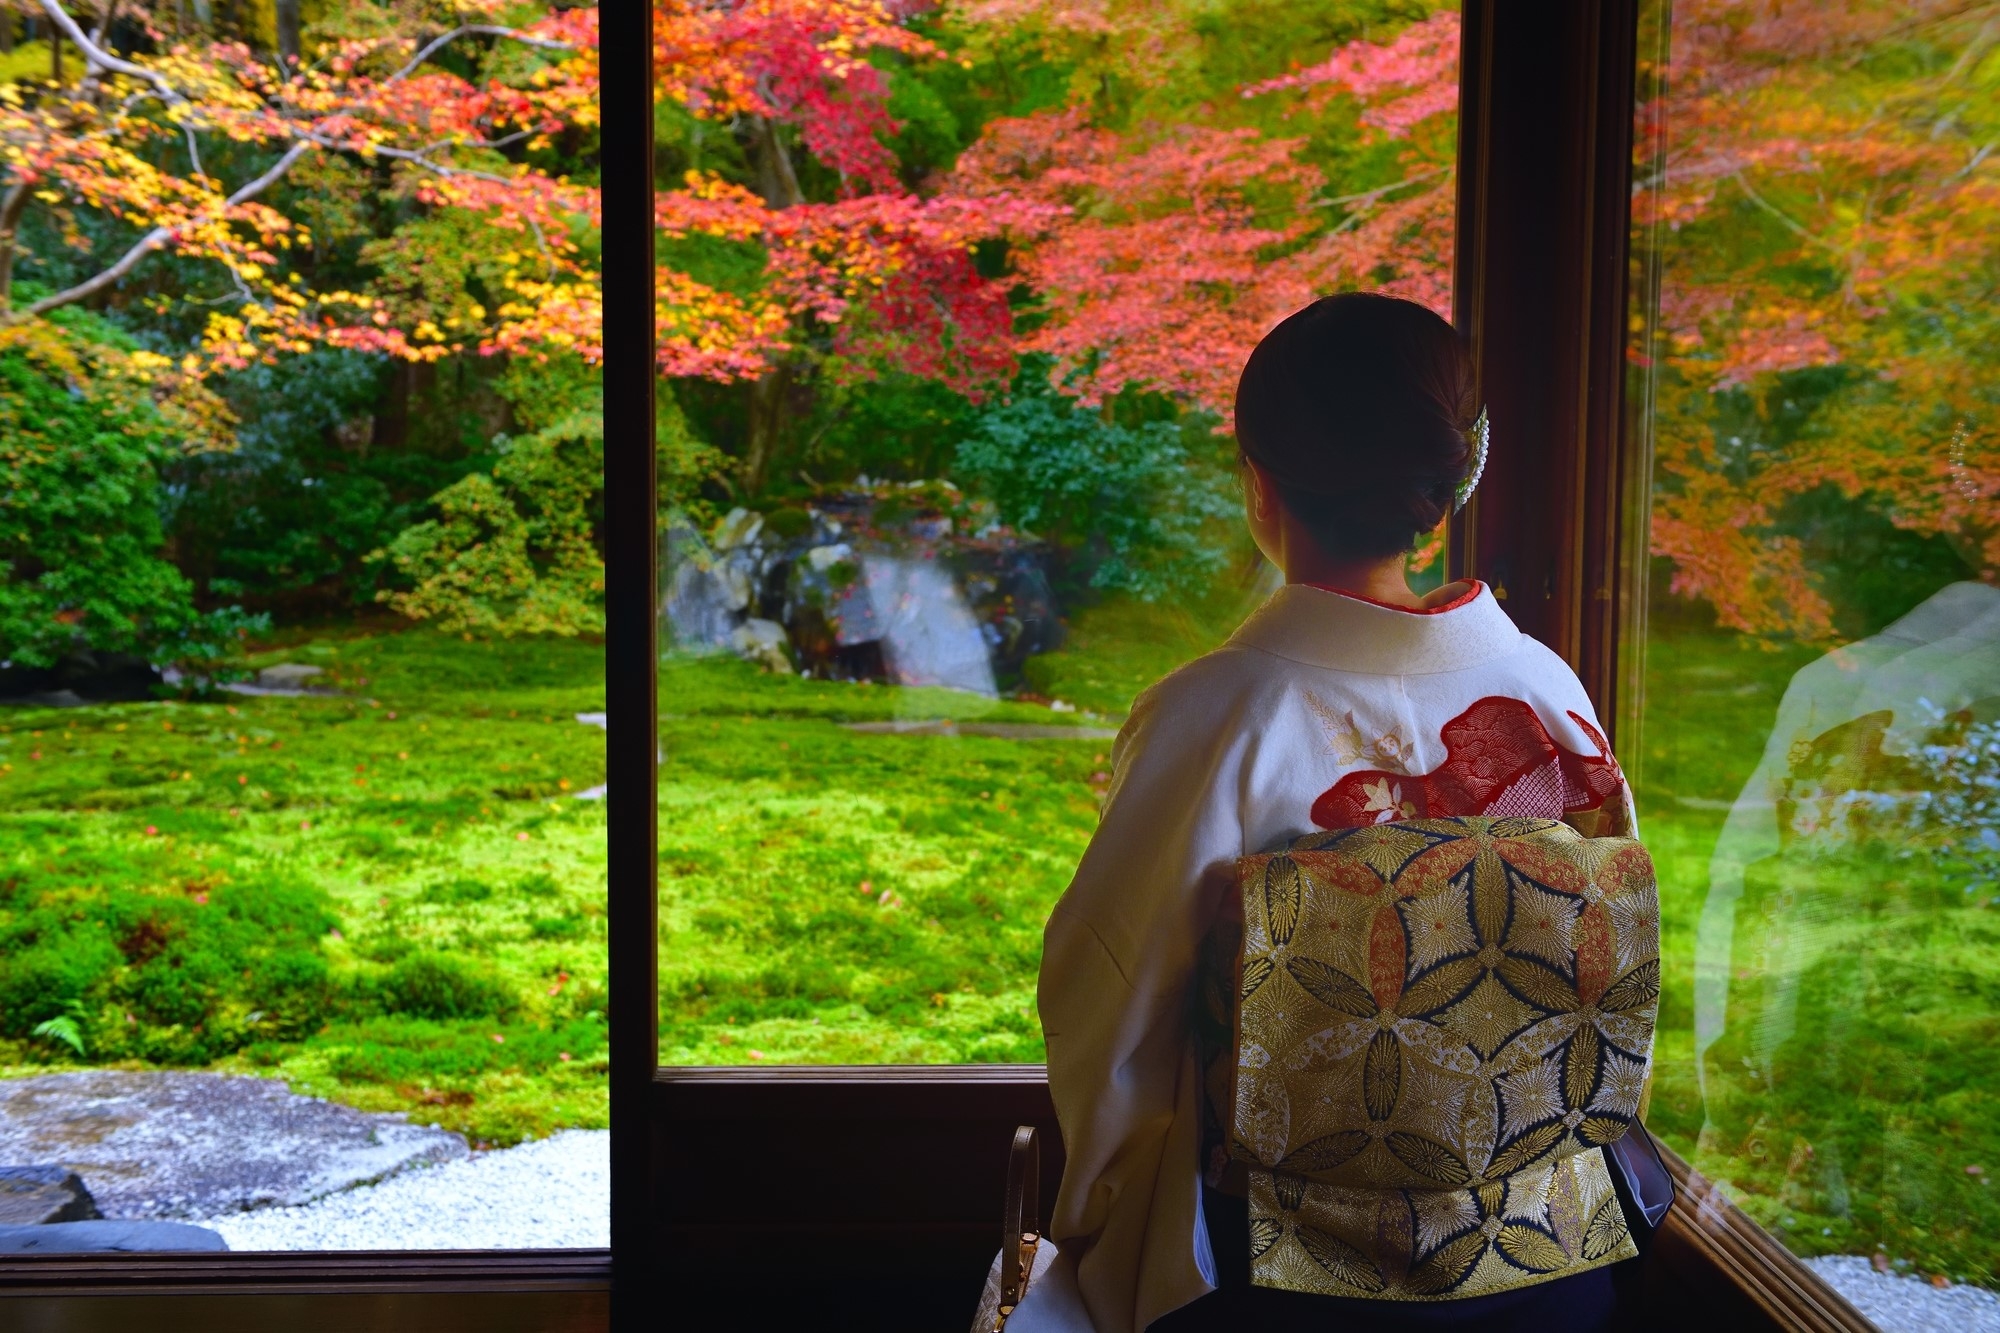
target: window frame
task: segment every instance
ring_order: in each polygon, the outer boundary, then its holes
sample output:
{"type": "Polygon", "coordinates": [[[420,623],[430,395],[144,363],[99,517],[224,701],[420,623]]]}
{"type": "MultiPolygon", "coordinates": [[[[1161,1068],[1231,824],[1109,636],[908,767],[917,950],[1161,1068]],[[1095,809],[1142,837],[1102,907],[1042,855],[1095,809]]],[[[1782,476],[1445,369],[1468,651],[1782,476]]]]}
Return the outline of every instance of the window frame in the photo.
{"type": "MultiPolygon", "coordinates": [[[[1647,432],[1628,410],[1626,364],[1634,99],[1642,0],[1466,0],[1462,21],[1458,229],[1454,299],[1496,427],[1493,454],[1476,498],[1452,521],[1447,548],[1451,576],[1487,579],[1517,623],[1573,665],[1611,732],[1636,710],[1636,683],[1621,676],[1621,648],[1644,630],[1649,466],[1647,432]]],[[[663,1148],[735,1141],[726,1159],[654,1160],[647,1267],[672,1290],[757,1281],[768,1302],[822,1315],[834,1292],[856,1306],[913,1311],[910,1328],[961,1317],[995,1247],[1008,1129],[1023,1122],[1043,1129],[1043,1199],[1053,1199],[1064,1159],[1041,1066],[665,1067],[653,1070],[652,1143],[663,1148]]],[[[1681,1196],[1656,1238],[1641,1282],[1667,1309],[1719,1319],[1728,1327],[1867,1333],[1872,1324],[1664,1145],[1681,1196]]]]}
{"type": "MultiPolygon", "coordinates": [[[[652,18],[649,0],[604,0],[600,7],[606,414],[607,710],[621,722],[607,732],[612,1147],[611,1250],[72,1256],[0,1262],[0,1307],[50,1329],[130,1327],[134,1316],[171,1326],[473,1329],[638,1327],[653,1309],[700,1308],[702,1293],[754,1292],[758,1307],[793,1306],[819,1326],[924,1327],[962,1318],[995,1245],[1008,1139],[1020,1122],[1044,1128],[1043,1199],[1052,1199],[1064,1161],[1042,1066],[663,1068],[658,1065],[657,542],[654,424],[652,18]]],[[[1516,621],[1575,665],[1609,727],[1632,715],[1636,691],[1619,677],[1620,647],[1644,625],[1646,439],[1627,411],[1625,357],[1632,107],[1640,0],[1467,0],[1463,12],[1457,302],[1497,429],[1486,482],[1450,530],[1451,573],[1491,581],[1516,621]]],[[[1668,1308],[1741,1327],[1866,1333],[1873,1325],[1676,1157],[1667,1155],[1682,1193],[1651,1249],[1644,1282],[1668,1308]]]]}
{"type": "Polygon", "coordinates": [[[613,1254],[644,1255],[649,1190],[617,1185],[648,1179],[647,1094],[657,1056],[655,958],[655,748],[642,739],[656,734],[654,691],[655,650],[654,450],[618,448],[615,441],[652,439],[652,16],[650,0],[602,0],[600,15],[606,413],[612,447],[606,448],[607,706],[612,715],[647,721],[607,736],[608,806],[612,1143],[612,1249],[478,1251],[356,1251],[50,1255],[0,1258],[0,1322],[50,1330],[118,1330],[140,1326],[230,1331],[285,1327],[295,1333],[420,1329],[428,1333],[594,1330],[635,1324],[641,1316],[632,1300],[614,1301],[614,1271],[633,1288],[629,1264],[614,1270],[613,1254]]]}

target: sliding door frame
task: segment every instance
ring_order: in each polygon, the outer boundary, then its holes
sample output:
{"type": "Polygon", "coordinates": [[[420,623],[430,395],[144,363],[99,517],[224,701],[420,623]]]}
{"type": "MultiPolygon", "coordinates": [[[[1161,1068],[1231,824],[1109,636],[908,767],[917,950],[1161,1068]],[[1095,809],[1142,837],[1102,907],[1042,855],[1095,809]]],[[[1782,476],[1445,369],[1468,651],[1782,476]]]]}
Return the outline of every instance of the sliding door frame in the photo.
{"type": "MultiPolygon", "coordinates": [[[[1457,320],[1470,337],[1495,428],[1486,481],[1450,532],[1452,576],[1485,578],[1515,621],[1575,666],[1610,729],[1620,716],[1620,637],[1643,618],[1646,468],[1627,423],[1625,370],[1633,105],[1640,0],[1467,0],[1463,20],[1457,320]]],[[[1044,1200],[1061,1177],[1062,1149],[1041,1067],[660,1068],[654,1077],[653,1261],[673,1292],[738,1293],[750,1308],[839,1328],[936,1328],[965,1318],[998,1241],[1002,1183],[1012,1125],[1031,1122],[1043,1130],[1044,1200]]],[[[1659,1234],[1643,1275],[1649,1307],[1730,1327],[1861,1333],[1870,1326],[1843,1300],[1676,1157],[1671,1163],[1684,1195],[1659,1234]]]]}
{"type": "MultiPolygon", "coordinates": [[[[1064,1158],[1041,1066],[660,1069],[657,1032],[657,526],[655,514],[651,16],[648,0],[609,0],[601,7],[606,398],[607,660],[613,1250],[554,1252],[53,1257],[0,1264],[0,1313],[46,1329],[319,1329],[622,1329],[792,1315],[818,1328],[932,1329],[965,1319],[998,1236],[1006,1153],[1014,1124],[1043,1128],[1043,1199],[1052,1199],[1064,1158]]],[[[1617,669],[1621,631],[1643,614],[1643,466],[1626,421],[1624,368],[1633,74],[1639,0],[1468,0],[1464,10],[1456,312],[1473,343],[1495,431],[1486,483],[1451,531],[1452,572],[1492,582],[1512,617],[1575,665],[1608,724],[1621,715],[1617,669]]],[[[1864,1333],[1868,1322],[1676,1158],[1682,1193],[1648,1261],[1651,1303],[1679,1323],[1710,1317],[1729,1327],[1864,1333]]]]}
{"type": "Polygon", "coordinates": [[[653,1224],[651,1084],[657,1063],[656,936],[656,573],[653,422],[652,17],[650,0],[607,0],[600,6],[602,210],[606,422],[607,710],[614,722],[607,735],[612,1156],[612,1249],[184,1254],[63,1254],[0,1257],[0,1326],[52,1333],[106,1333],[139,1327],[170,1333],[258,1333],[281,1327],[292,1333],[586,1333],[641,1324],[653,1224]]]}

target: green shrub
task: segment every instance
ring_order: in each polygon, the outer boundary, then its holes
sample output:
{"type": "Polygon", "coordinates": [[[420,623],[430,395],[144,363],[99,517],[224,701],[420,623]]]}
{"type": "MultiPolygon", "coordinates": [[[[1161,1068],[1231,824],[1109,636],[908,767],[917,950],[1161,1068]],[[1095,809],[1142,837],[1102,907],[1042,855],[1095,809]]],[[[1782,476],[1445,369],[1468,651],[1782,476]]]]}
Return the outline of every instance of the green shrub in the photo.
{"type": "Polygon", "coordinates": [[[381,981],[380,988],[385,1007],[392,1013],[421,1018],[442,1019],[500,1016],[512,1007],[513,997],[504,985],[453,957],[433,952],[416,952],[395,962],[381,981]]]}
{"type": "Polygon", "coordinates": [[[262,627],[234,608],[207,616],[196,610],[189,581],[164,556],[158,463],[186,451],[220,447],[221,404],[98,320],[79,314],[60,320],[26,320],[0,326],[0,660],[46,668],[78,648],[147,654],[206,679],[228,669],[247,630],[262,627]]]}
{"type": "Polygon", "coordinates": [[[71,1007],[100,990],[122,961],[108,930],[94,923],[81,923],[66,931],[50,934],[26,948],[0,937],[0,1032],[16,1038],[27,1038],[39,1024],[71,1013],[71,1007]]]}
{"type": "Polygon", "coordinates": [[[484,901],[494,896],[491,886],[482,881],[461,878],[435,883],[426,887],[421,894],[422,902],[451,905],[484,901]]]}
{"type": "Polygon", "coordinates": [[[1202,419],[1154,420],[1128,425],[1078,409],[1073,402],[1051,391],[1031,366],[1011,400],[995,405],[978,417],[973,434],[958,444],[954,475],[996,503],[1004,522],[1048,539],[1080,562],[1093,589],[1130,591],[1147,600],[1204,586],[1229,560],[1231,547],[1214,532],[1215,521],[1231,517],[1240,505],[1233,476],[1222,462],[1222,452],[1202,419]]]}
{"type": "Polygon", "coordinates": [[[539,940],[580,938],[586,932],[586,920],[578,916],[537,917],[528,924],[531,937],[539,940]]]}
{"type": "Polygon", "coordinates": [[[179,568],[212,597],[234,587],[248,601],[290,612],[335,610],[372,601],[378,584],[364,558],[422,516],[428,498],[486,460],[486,433],[466,427],[494,413],[490,369],[457,361],[422,369],[387,364],[384,357],[344,349],[322,348],[234,371],[219,382],[237,417],[235,449],[169,459],[162,471],[169,485],[166,521],[179,568]]]}
{"type": "Polygon", "coordinates": [[[335,995],[321,940],[334,921],[325,892],[311,884],[261,878],[163,893],[147,878],[126,878],[107,887],[89,881],[139,867],[103,862],[23,875],[0,893],[0,1036],[28,1037],[38,1025],[67,1014],[78,1023],[92,1059],[140,1059],[171,1063],[206,1063],[261,1037],[317,1030],[335,995]]]}
{"type": "Polygon", "coordinates": [[[277,950],[258,964],[246,996],[271,1032],[285,1037],[301,1037],[318,1028],[333,1006],[334,994],[331,970],[326,958],[316,951],[297,948],[277,950]]]}
{"type": "Polygon", "coordinates": [[[207,1020],[233,988],[229,985],[236,977],[234,950],[214,948],[215,940],[179,941],[134,970],[122,991],[135,1017],[156,1025],[193,1027],[207,1020]]]}
{"type": "Polygon", "coordinates": [[[411,619],[432,621],[444,630],[573,635],[602,630],[604,574],[596,533],[602,498],[604,431],[601,374],[575,359],[557,359],[542,367],[519,362],[502,386],[527,433],[495,436],[492,447],[498,458],[489,472],[473,472],[431,497],[439,517],[409,526],[369,559],[392,566],[401,585],[379,593],[377,598],[411,619]]]}

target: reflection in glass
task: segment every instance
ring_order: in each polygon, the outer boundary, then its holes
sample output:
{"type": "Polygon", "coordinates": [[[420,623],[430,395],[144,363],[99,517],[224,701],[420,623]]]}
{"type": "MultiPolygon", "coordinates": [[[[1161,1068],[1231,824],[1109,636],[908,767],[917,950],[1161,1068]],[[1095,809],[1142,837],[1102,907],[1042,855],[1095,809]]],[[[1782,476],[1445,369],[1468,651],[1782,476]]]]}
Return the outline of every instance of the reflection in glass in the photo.
{"type": "Polygon", "coordinates": [[[1672,35],[1663,62],[1642,61],[1641,155],[1635,217],[1641,296],[1634,310],[1634,396],[1652,452],[1652,580],[1638,743],[1625,742],[1662,880],[1668,970],[1651,1125],[1801,1255],[1859,1255],[1858,1267],[1994,1284],[2000,1216],[1988,1172],[2000,1167],[2000,1078],[1984,1055],[1998,1008],[1990,977],[2000,929],[2000,461],[1994,386],[2000,343],[1993,300],[2000,173],[1988,155],[2000,122],[1991,6],[1680,2],[1652,7],[1672,35]]]}

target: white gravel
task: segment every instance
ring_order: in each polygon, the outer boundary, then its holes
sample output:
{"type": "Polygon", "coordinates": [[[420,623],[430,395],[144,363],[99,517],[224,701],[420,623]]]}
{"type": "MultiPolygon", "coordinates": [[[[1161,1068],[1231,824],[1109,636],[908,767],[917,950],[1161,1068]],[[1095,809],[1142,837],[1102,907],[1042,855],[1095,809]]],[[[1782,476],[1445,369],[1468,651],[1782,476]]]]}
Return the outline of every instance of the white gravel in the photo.
{"type": "Polygon", "coordinates": [[[1860,1256],[1832,1256],[1805,1260],[1807,1264],[1885,1333],[1993,1333],[2000,1330],[2000,1295],[1979,1287],[1956,1285],[1940,1289],[1919,1278],[1875,1271],[1868,1258],[1860,1256]]]}
{"type": "Polygon", "coordinates": [[[202,1224],[221,1232],[235,1252],[363,1249],[481,1249],[607,1247],[609,1243],[609,1131],[570,1130],[513,1148],[404,1172],[377,1185],[351,1189],[302,1206],[231,1213],[202,1220],[202,1224]]]}

